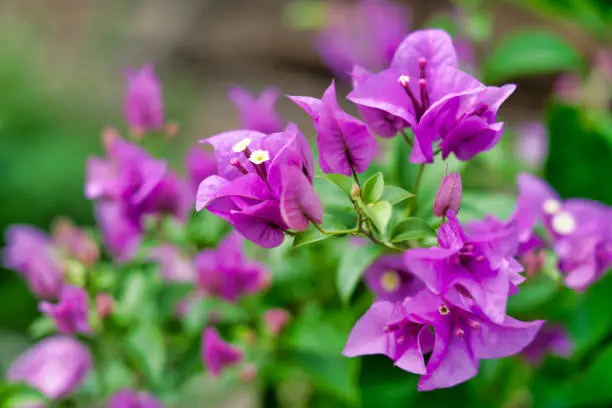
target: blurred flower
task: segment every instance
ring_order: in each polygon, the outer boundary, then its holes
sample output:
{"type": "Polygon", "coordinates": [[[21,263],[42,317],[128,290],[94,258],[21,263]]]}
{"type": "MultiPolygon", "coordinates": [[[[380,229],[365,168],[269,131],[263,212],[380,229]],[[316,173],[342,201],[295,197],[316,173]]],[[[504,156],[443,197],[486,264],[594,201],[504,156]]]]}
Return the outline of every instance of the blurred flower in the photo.
{"type": "Polygon", "coordinates": [[[477,373],[479,360],[502,358],[517,354],[531,342],[542,325],[543,321],[521,322],[506,316],[499,322],[493,322],[477,308],[465,308],[452,306],[445,298],[436,295],[427,290],[423,290],[413,297],[405,299],[401,304],[378,300],[356,323],[349,337],[343,354],[350,357],[362,355],[381,354],[386,355],[394,361],[394,365],[402,369],[422,376],[418,386],[420,391],[451,387],[474,377],[477,373]],[[422,354],[433,351],[426,365],[422,354]]]}
{"type": "Polygon", "coordinates": [[[519,196],[514,216],[518,221],[520,235],[531,236],[536,224],[541,223],[545,228],[552,243],[553,248],[558,257],[558,266],[565,278],[565,285],[576,290],[583,290],[602,276],[612,265],[612,209],[601,203],[584,199],[569,199],[563,201],[555,191],[544,181],[532,175],[522,173],[518,178],[519,196]]]}
{"type": "Polygon", "coordinates": [[[13,362],[7,373],[7,381],[12,382],[24,382],[38,390],[51,399],[62,399],[74,393],[80,386],[86,378],[92,366],[92,360],[88,349],[76,340],[66,336],[55,336],[44,339],[30,348],[13,362]]]}
{"type": "Polygon", "coordinates": [[[409,31],[410,14],[407,8],[398,5],[391,1],[383,0],[361,0],[356,4],[337,2],[331,2],[327,3],[328,12],[326,24],[318,36],[316,42],[317,49],[325,64],[340,77],[346,77],[354,65],[358,64],[370,70],[380,70],[385,68],[391,60],[395,51],[404,37],[409,31]]]}
{"type": "Polygon", "coordinates": [[[462,195],[462,185],[460,173],[452,173],[444,176],[435,198],[433,205],[433,212],[436,217],[444,217],[448,210],[450,210],[454,213],[458,213],[460,207],[462,195]]]}
{"type": "Polygon", "coordinates": [[[582,85],[582,81],[581,77],[577,74],[573,73],[562,73],[556,80],[554,86],[554,92],[557,97],[562,101],[566,103],[571,104],[578,103],[580,100],[580,92],[582,85]]]}
{"type": "Polygon", "coordinates": [[[208,327],[204,331],[202,341],[202,354],[205,367],[210,374],[214,376],[219,376],[226,367],[232,366],[238,364],[243,358],[241,351],[223,340],[219,335],[216,329],[208,327]]]}
{"type": "Polygon", "coordinates": [[[241,128],[258,131],[266,134],[280,132],[283,130],[283,121],[275,110],[275,106],[279,93],[276,88],[270,87],[263,90],[259,97],[256,97],[245,89],[239,87],[235,87],[230,90],[228,94],[229,98],[235,105],[241,121],[241,128]]]}
{"type": "Polygon", "coordinates": [[[360,106],[382,110],[391,115],[385,119],[392,124],[405,123],[415,134],[414,146],[410,158],[411,163],[432,163],[434,158],[433,144],[440,140],[439,146],[444,160],[452,153],[460,160],[467,161],[477,154],[491,149],[498,143],[503,131],[503,123],[494,121],[502,103],[515,89],[514,84],[501,87],[487,87],[474,78],[458,69],[457,56],[450,36],[440,29],[415,31],[406,37],[395,53],[390,68],[366,80],[348,95],[348,99],[360,106]]]}
{"type": "Polygon", "coordinates": [[[59,331],[66,334],[80,333],[84,333],[88,334],[92,332],[88,319],[88,315],[89,309],[87,292],[83,288],[67,285],[65,285],[60,293],[58,303],[54,304],[44,301],[40,303],[39,307],[41,311],[53,319],[59,331]]]}
{"type": "Polygon", "coordinates": [[[468,302],[474,302],[492,321],[499,323],[504,320],[509,292],[521,266],[513,258],[518,248],[517,228],[515,223],[505,225],[500,222],[494,230],[489,225],[468,235],[460,224],[456,216],[452,211],[447,211],[448,222],[442,225],[438,232],[439,247],[410,249],[404,253],[404,264],[418,277],[424,281],[430,290],[447,298],[451,303],[461,307],[468,302]]]}
{"type": "Polygon", "coordinates": [[[324,173],[336,173],[351,176],[353,172],[362,173],[368,168],[376,152],[376,141],[364,123],[344,112],[338,105],[336,94],[335,84],[333,80],[320,100],[312,97],[291,96],[290,99],[312,117],[317,135],[316,141],[319,154],[319,165],[324,173]]]}
{"type": "Polygon", "coordinates": [[[162,129],[164,125],[164,107],[163,105],[161,83],[155,74],[152,64],[147,64],[136,70],[128,68],[125,73],[127,83],[127,87],[125,97],[124,114],[127,122],[131,128],[134,134],[139,135],[150,131],[154,131],[162,129]]]}
{"type": "Polygon", "coordinates": [[[540,249],[533,249],[522,254],[519,259],[520,263],[524,267],[527,277],[532,277],[536,275],[541,270],[545,263],[546,258],[546,254],[544,250],[540,249]]]}
{"type": "Polygon", "coordinates": [[[541,363],[546,354],[552,354],[564,358],[568,358],[572,353],[574,348],[574,344],[565,329],[561,326],[546,324],[542,328],[538,333],[533,341],[522,352],[523,356],[532,364],[537,365],[541,363]]]}
{"type": "Polygon", "coordinates": [[[74,224],[67,218],[61,217],[55,221],[52,230],[52,236],[54,244],[60,249],[66,253],[72,258],[88,266],[95,264],[99,257],[99,249],[95,242],[91,238],[87,232],[74,226],[74,224]]]}
{"type": "Polygon", "coordinates": [[[456,50],[459,65],[463,71],[464,70],[470,73],[475,73],[478,66],[473,43],[468,37],[464,36],[459,36],[452,39],[456,50]]]}
{"type": "Polygon", "coordinates": [[[128,261],[138,252],[144,227],[144,218],[148,215],[169,215],[184,221],[190,213],[192,197],[188,185],[173,172],[167,172],[166,162],[152,158],[149,154],[137,146],[121,138],[116,131],[109,129],[104,132],[103,138],[107,153],[107,158],[89,158],[87,162],[87,179],[85,189],[87,199],[96,200],[96,215],[102,234],[105,246],[117,261],[128,261]]]}
{"type": "Polygon", "coordinates": [[[109,401],[107,407],[110,408],[163,408],[163,404],[155,397],[147,392],[139,392],[129,389],[123,389],[115,392],[109,401]]]}
{"type": "Polygon", "coordinates": [[[98,315],[100,319],[106,319],[109,315],[113,313],[115,306],[115,300],[110,294],[102,292],[97,294],[95,299],[96,309],[98,315]]]}
{"type": "Polygon", "coordinates": [[[302,224],[306,218],[320,223],[322,215],[319,200],[311,186],[314,173],[314,162],[311,150],[306,139],[294,124],[289,124],[284,132],[267,135],[259,132],[244,130],[224,133],[204,140],[214,146],[218,164],[219,175],[209,176],[200,184],[196,201],[196,210],[206,209],[216,215],[228,220],[240,234],[260,246],[267,248],[279,246],[284,240],[284,231],[290,228],[303,229],[308,225],[302,224]],[[290,167],[295,167],[298,171],[293,171],[290,167]]]}
{"type": "Polygon", "coordinates": [[[205,294],[219,296],[229,301],[234,301],[242,295],[258,292],[268,286],[270,278],[269,272],[264,265],[248,260],[243,253],[244,240],[236,232],[230,232],[215,250],[204,250],[197,254],[194,260],[196,271],[196,279],[198,288],[205,294]]]}
{"type": "Polygon", "coordinates": [[[48,236],[42,231],[30,226],[20,225],[13,225],[8,228],[5,235],[6,247],[3,251],[3,262],[5,267],[15,270],[24,277],[33,293],[42,298],[50,299],[58,296],[64,283],[64,275],[62,269],[62,260],[59,253],[48,236]]]}
{"type": "Polygon", "coordinates": [[[540,122],[527,122],[517,126],[517,132],[518,136],[516,144],[516,154],[529,166],[533,168],[540,168],[545,162],[548,155],[548,138],[546,126],[540,122]]]}
{"type": "Polygon", "coordinates": [[[190,260],[181,253],[180,249],[172,245],[163,245],[151,249],[149,257],[150,259],[159,263],[162,278],[167,281],[174,282],[193,282],[195,278],[195,272],[194,267],[190,260]]]}
{"type": "Polygon", "coordinates": [[[392,302],[401,301],[405,298],[413,295],[425,287],[423,282],[413,274],[404,264],[403,259],[401,254],[383,255],[377,258],[366,270],[364,274],[364,278],[366,283],[376,296],[377,300],[384,300],[392,302]]]}
{"type": "Polygon", "coordinates": [[[257,366],[251,363],[247,364],[245,364],[240,373],[240,378],[243,382],[248,383],[250,383],[256,380],[258,375],[258,370],[257,366]]]}
{"type": "Polygon", "coordinates": [[[190,149],[186,157],[186,170],[191,188],[195,196],[197,192],[199,184],[208,177],[217,173],[217,162],[213,153],[203,150],[197,146],[190,149]]]}
{"type": "Polygon", "coordinates": [[[268,330],[272,335],[277,336],[281,333],[288,322],[291,316],[289,312],[285,309],[279,308],[274,309],[270,309],[265,312],[263,316],[264,322],[268,330]]]}

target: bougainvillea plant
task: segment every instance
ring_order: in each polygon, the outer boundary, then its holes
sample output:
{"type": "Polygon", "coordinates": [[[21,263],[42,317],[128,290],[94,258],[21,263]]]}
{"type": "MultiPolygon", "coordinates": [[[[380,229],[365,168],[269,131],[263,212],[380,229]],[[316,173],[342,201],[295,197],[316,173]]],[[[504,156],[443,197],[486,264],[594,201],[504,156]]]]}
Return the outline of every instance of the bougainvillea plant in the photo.
{"type": "MultiPolygon", "coordinates": [[[[404,34],[405,27],[377,27],[386,48],[373,64],[381,71],[373,73],[357,65],[344,72],[354,84],[347,98],[361,115],[361,120],[341,108],[334,81],[320,98],[289,96],[312,119],[315,137],[314,152],[306,131],[289,122],[286,126],[274,107],[279,92],[270,88],[257,97],[237,87],[228,94],[238,109],[244,127],[206,138],[188,152],[184,176],[171,169],[166,161],[152,156],[142,145],[157,132],[169,131],[164,116],[161,86],[151,66],[129,71],[124,113],[133,141],[111,128],[103,131],[104,156],[88,158],[85,196],[92,201],[99,228],[85,231],[61,219],[49,234],[29,226],[15,224],[7,230],[3,264],[21,274],[40,301],[41,316],[31,329],[38,342],[13,362],[6,379],[10,383],[27,383],[33,392],[20,395],[22,406],[46,406],[50,401],[114,407],[159,407],[178,403],[187,384],[203,375],[250,383],[259,381],[263,388],[285,383],[291,374],[299,383],[304,362],[295,358],[328,331],[320,325],[327,307],[342,307],[335,292],[327,290],[333,275],[345,308],[357,289],[366,295],[356,308],[363,316],[347,311],[352,329],[341,323],[343,350],[329,344],[334,359],[380,354],[400,369],[419,377],[418,391],[452,387],[478,375],[480,361],[523,354],[535,364],[547,350],[567,356],[573,347],[562,326],[514,319],[507,310],[508,301],[552,259],[565,286],[582,292],[612,267],[612,209],[598,202],[560,197],[546,182],[530,174],[518,175],[518,197],[512,213],[504,219],[487,213],[479,218],[463,216],[462,163],[496,147],[505,130],[497,115],[516,85],[488,86],[460,69],[452,37],[437,28],[404,34]],[[424,175],[438,181],[435,189],[423,190],[424,175]],[[303,275],[288,286],[292,272],[303,275]],[[369,295],[358,285],[362,277],[369,295]]],[[[333,53],[352,37],[330,32],[319,38],[328,65],[346,68],[351,55],[333,53]]]]}

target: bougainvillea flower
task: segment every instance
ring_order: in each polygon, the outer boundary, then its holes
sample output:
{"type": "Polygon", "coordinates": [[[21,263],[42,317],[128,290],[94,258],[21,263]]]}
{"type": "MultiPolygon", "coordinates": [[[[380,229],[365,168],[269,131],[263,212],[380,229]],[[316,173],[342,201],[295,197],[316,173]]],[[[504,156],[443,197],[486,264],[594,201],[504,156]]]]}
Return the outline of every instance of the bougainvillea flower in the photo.
{"type": "Polygon", "coordinates": [[[214,328],[209,327],[205,329],[202,338],[202,354],[205,366],[208,372],[214,376],[219,376],[226,367],[232,366],[237,364],[242,360],[243,356],[241,351],[223,340],[219,335],[218,331],[214,328]]]}
{"type": "Polygon", "coordinates": [[[350,335],[343,353],[348,356],[375,354],[384,354],[394,360],[395,365],[407,371],[422,375],[418,390],[423,391],[451,387],[477,375],[479,360],[502,358],[519,353],[533,340],[543,321],[521,322],[506,316],[501,322],[493,322],[474,305],[466,309],[453,306],[443,298],[435,295],[426,289],[412,297],[395,304],[383,301],[376,302],[356,324],[350,335]],[[423,355],[431,351],[431,355],[426,364],[423,355]]]}
{"type": "Polygon", "coordinates": [[[137,218],[128,213],[128,208],[122,203],[118,201],[106,200],[101,200],[94,205],[95,214],[102,236],[105,247],[117,262],[125,262],[131,260],[137,253],[140,247],[142,236],[142,228],[137,218]]]}
{"type": "Polygon", "coordinates": [[[351,332],[342,354],[348,357],[365,355],[380,354],[386,355],[393,360],[395,365],[409,372],[422,375],[427,372],[423,355],[433,349],[433,337],[428,324],[408,313],[401,303],[394,303],[387,301],[376,301],[357,322],[351,332]]]}
{"type": "Polygon", "coordinates": [[[185,160],[187,177],[193,192],[194,196],[197,192],[199,184],[208,177],[217,173],[217,162],[213,153],[202,149],[198,146],[190,148],[185,160]]]}
{"type": "Polygon", "coordinates": [[[230,301],[234,301],[242,295],[258,292],[268,286],[270,279],[269,273],[265,266],[246,258],[243,252],[244,239],[234,232],[226,236],[215,250],[202,250],[194,259],[197,287],[205,294],[218,296],[230,301]]]}
{"type": "Polygon", "coordinates": [[[151,249],[149,256],[151,260],[156,261],[159,265],[162,278],[167,281],[172,282],[193,282],[195,279],[195,269],[190,259],[183,255],[178,247],[172,245],[166,244],[151,249]]]}
{"type": "Polygon", "coordinates": [[[564,327],[555,325],[545,324],[538,333],[532,343],[525,348],[522,353],[525,358],[534,365],[538,365],[548,353],[564,358],[570,357],[574,348],[574,344],[564,327]]]}
{"type": "Polygon", "coordinates": [[[65,285],[62,289],[57,304],[52,304],[48,302],[44,301],[40,303],[39,307],[41,311],[53,319],[59,331],[66,334],[82,333],[89,334],[92,332],[88,319],[89,308],[87,292],[82,288],[69,285],[65,285]]]}
{"type": "Polygon", "coordinates": [[[125,73],[127,83],[127,87],[125,95],[124,114],[127,122],[132,129],[134,133],[140,134],[161,129],[164,125],[164,108],[162,94],[161,84],[155,73],[152,64],[147,64],[139,69],[127,69],[125,73]]]}
{"type": "Polygon", "coordinates": [[[200,184],[196,200],[196,210],[206,209],[216,215],[228,220],[240,234],[262,247],[271,248],[280,245],[283,241],[285,231],[290,228],[305,229],[304,219],[321,223],[322,214],[319,199],[312,187],[314,172],[314,160],[308,142],[299,130],[294,124],[289,124],[284,132],[269,134],[249,130],[227,132],[204,140],[214,147],[218,163],[218,175],[209,176],[200,184]]]}
{"type": "Polygon", "coordinates": [[[402,255],[393,255],[392,254],[379,256],[366,270],[364,274],[364,278],[367,285],[374,293],[378,300],[383,300],[392,302],[401,301],[405,298],[412,296],[424,288],[423,282],[413,274],[405,265],[403,261],[402,255]]]}
{"type": "Polygon", "coordinates": [[[283,122],[275,109],[275,105],[279,95],[278,89],[272,87],[264,89],[260,95],[256,97],[252,94],[243,88],[235,87],[230,90],[228,94],[229,98],[235,105],[241,122],[241,128],[258,131],[264,133],[275,133],[283,131],[283,122]]]}
{"type": "Polygon", "coordinates": [[[95,242],[86,231],[76,227],[68,218],[59,218],[54,223],[52,230],[52,237],[54,245],[70,257],[86,265],[91,266],[99,259],[99,249],[95,242]]]}
{"type": "Polygon", "coordinates": [[[612,210],[600,202],[580,199],[561,200],[558,194],[543,180],[528,174],[522,174],[518,176],[519,196],[513,217],[519,222],[520,238],[530,239],[536,223],[541,223],[545,228],[559,261],[558,265],[565,278],[565,285],[576,290],[583,290],[595,281],[612,266],[612,210]]]}
{"type": "Polygon", "coordinates": [[[187,182],[181,178],[174,172],[167,172],[147,197],[143,200],[138,209],[143,214],[164,214],[173,216],[176,219],[185,222],[192,211],[193,205],[193,197],[191,191],[187,182]]]}
{"type": "Polygon", "coordinates": [[[514,91],[516,86],[488,87],[458,69],[457,56],[449,35],[442,30],[433,29],[414,32],[406,37],[396,52],[390,68],[368,79],[349,94],[348,98],[359,105],[382,110],[405,121],[415,134],[414,146],[410,158],[411,163],[433,163],[433,143],[440,141],[439,147],[445,160],[452,152],[460,160],[468,160],[478,153],[491,149],[498,141],[503,131],[503,123],[495,122],[496,114],[504,100],[514,91]]]}
{"type": "Polygon", "coordinates": [[[351,176],[353,172],[360,173],[365,171],[374,157],[376,150],[376,141],[366,125],[362,122],[344,112],[338,105],[336,94],[335,84],[333,80],[321,99],[308,97],[294,96],[289,98],[312,117],[317,135],[316,141],[319,154],[319,164],[324,173],[336,173],[351,176]]]}
{"type": "Polygon", "coordinates": [[[468,235],[463,229],[453,211],[447,213],[448,221],[440,229],[438,233],[439,247],[410,249],[404,253],[405,266],[425,282],[429,289],[435,293],[446,297],[456,306],[465,307],[466,302],[473,300],[492,321],[501,322],[505,316],[507,301],[516,273],[515,267],[521,268],[515,260],[511,269],[506,262],[516,254],[518,244],[516,224],[511,223],[495,231],[468,235]]]}
{"type": "Polygon", "coordinates": [[[436,217],[443,217],[449,209],[454,213],[458,213],[460,207],[462,195],[462,185],[460,173],[452,173],[444,176],[433,203],[433,212],[436,217]]]}
{"type": "MultiPolygon", "coordinates": [[[[385,138],[390,138],[396,136],[399,132],[408,127],[408,123],[403,119],[398,116],[393,115],[384,110],[361,105],[357,105],[358,110],[365,123],[369,126],[373,133],[385,138]]],[[[374,75],[363,68],[359,66],[355,66],[351,74],[354,90],[374,75]]]]}
{"type": "Polygon", "coordinates": [[[64,283],[64,275],[59,251],[55,248],[50,238],[42,231],[30,226],[20,225],[13,225],[8,228],[5,235],[6,247],[3,251],[3,263],[6,268],[12,269],[21,274],[34,294],[41,298],[50,299],[58,296],[64,283]]]}
{"type": "Polygon", "coordinates": [[[154,396],[144,391],[138,392],[131,389],[123,389],[114,393],[108,403],[108,408],[163,408],[163,404],[154,396]]]}
{"type": "Polygon", "coordinates": [[[65,336],[55,336],[44,339],[30,348],[13,362],[8,371],[6,379],[10,382],[24,382],[36,389],[48,397],[55,400],[64,398],[74,393],[85,380],[92,366],[92,359],[88,349],[75,339],[65,336]]]}
{"type": "Polygon", "coordinates": [[[388,66],[397,48],[404,37],[409,31],[410,14],[406,8],[386,0],[361,0],[355,4],[351,3],[334,2],[326,4],[327,18],[326,23],[316,39],[316,47],[324,63],[340,77],[346,77],[355,64],[361,65],[371,70],[380,70],[388,66]]]}

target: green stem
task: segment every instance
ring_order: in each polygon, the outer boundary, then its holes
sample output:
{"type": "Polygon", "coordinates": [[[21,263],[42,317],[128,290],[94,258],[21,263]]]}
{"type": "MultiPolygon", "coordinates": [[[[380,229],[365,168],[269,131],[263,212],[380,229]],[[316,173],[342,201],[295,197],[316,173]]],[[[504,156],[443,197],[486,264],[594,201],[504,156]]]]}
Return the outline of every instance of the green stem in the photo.
{"type": "Polygon", "coordinates": [[[401,132],[400,132],[403,138],[410,147],[413,147],[414,143],[410,138],[405,132],[403,129],[401,132]]]}
{"type": "Polygon", "coordinates": [[[425,164],[424,163],[420,165],[415,182],[412,193],[414,194],[414,196],[410,202],[410,207],[409,205],[408,210],[407,215],[410,216],[413,212],[417,197],[418,191],[422,177],[425,168],[425,164]]]}

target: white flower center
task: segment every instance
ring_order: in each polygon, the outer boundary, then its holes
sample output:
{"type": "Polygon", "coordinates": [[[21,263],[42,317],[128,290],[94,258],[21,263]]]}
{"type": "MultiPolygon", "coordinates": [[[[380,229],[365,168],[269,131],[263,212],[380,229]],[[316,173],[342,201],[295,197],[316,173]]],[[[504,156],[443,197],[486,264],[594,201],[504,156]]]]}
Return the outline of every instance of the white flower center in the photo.
{"type": "Polygon", "coordinates": [[[270,160],[269,152],[265,150],[256,150],[251,153],[251,154],[249,158],[249,161],[255,164],[260,164],[270,160]]]}
{"type": "Polygon", "coordinates": [[[410,81],[410,77],[406,75],[402,75],[398,78],[398,82],[402,87],[406,87],[409,85],[410,81]]]}
{"type": "Polygon", "coordinates": [[[381,286],[384,291],[390,293],[396,292],[400,285],[400,278],[397,272],[390,270],[389,271],[385,271],[382,275],[380,279],[381,286]]]}
{"type": "Polygon", "coordinates": [[[552,219],[552,227],[554,231],[560,234],[565,235],[570,234],[575,231],[576,227],[576,221],[572,214],[568,212],[558,212],[552,219]]]}
{"type": "Polygon", "coordinates": [[[252,142],[250,138],[245,138],[240,141],[234,145],[232,149],[234,153],[239,153],[245,151],[247,148],[251,143],[252,142]]]}
{"type": "Polygon", "coordinates": [[[561,204],[558,200],[552,199],[548,199],[542,204],[542,208],[545,213],[551,215],[557,213],[561,208],[561,204]]]}

